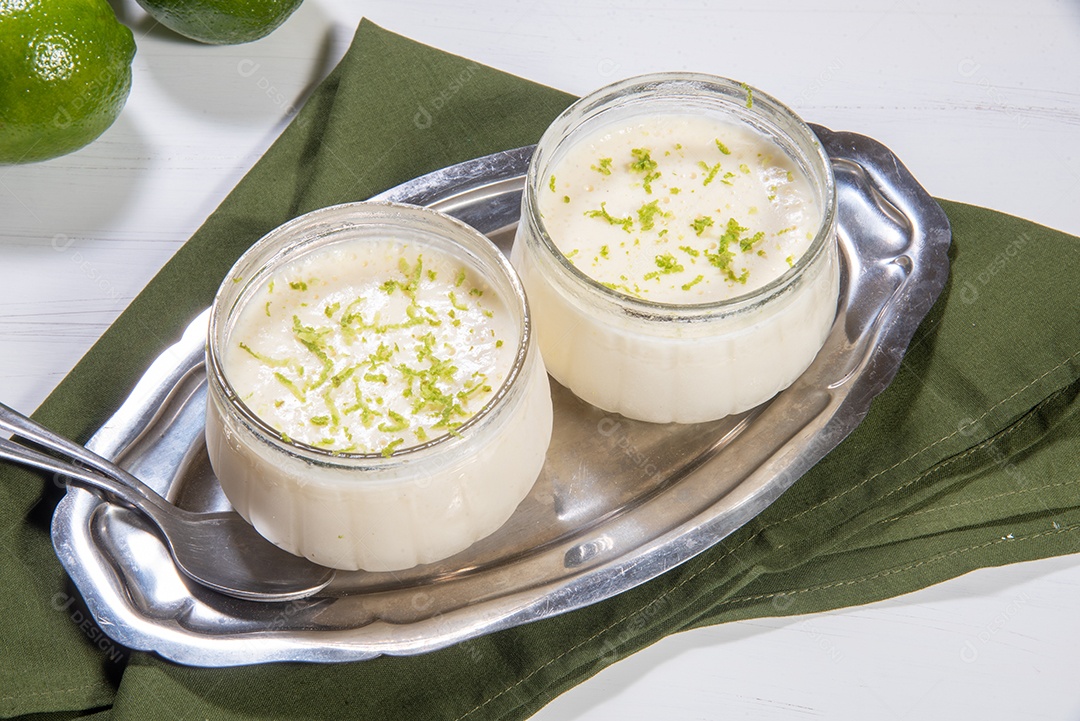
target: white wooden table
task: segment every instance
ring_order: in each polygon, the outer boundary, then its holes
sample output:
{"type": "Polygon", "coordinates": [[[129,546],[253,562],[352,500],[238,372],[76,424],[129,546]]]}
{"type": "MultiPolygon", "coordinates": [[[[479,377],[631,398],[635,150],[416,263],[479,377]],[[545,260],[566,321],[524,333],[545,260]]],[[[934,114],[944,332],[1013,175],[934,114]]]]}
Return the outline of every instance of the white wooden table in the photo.
{"type": "MultiPolygon", "coordinates": [[[[85,150],[49,163],[0,169],[0,399],[25,413],[35,408],[161,266],[202,222],[284,127],[305,89],[325,75],[343,53],[362,14],[400,34],[578,94],[625,76],[658,70],[700,70],[745,80],[786,101],[808,120],[873,136],[891,147],[932,194],[996,208],[1080,235],[1080,6],[1071,1],[930,3],[907,0],[853,5],[832,0],[807,4],[784,0],[759,8],[736,3],[558,0],[514,0],[403,2],[396,0],[308,0],[286,25],[262,42],[236,47],[195,46],[152,27],[132,0],[116,3],[138,37],[132,95],[117,125],[85,150]]],[[[537,719],[783,719],[816,716],[833,719],[1077,719],[1080,709],[1074,649],[1080,642],[1080,555],[980,571],[926,590],[869,606],[798,618],[735,623],[674,636],[606,670],[543,709],[537,719]]]]}

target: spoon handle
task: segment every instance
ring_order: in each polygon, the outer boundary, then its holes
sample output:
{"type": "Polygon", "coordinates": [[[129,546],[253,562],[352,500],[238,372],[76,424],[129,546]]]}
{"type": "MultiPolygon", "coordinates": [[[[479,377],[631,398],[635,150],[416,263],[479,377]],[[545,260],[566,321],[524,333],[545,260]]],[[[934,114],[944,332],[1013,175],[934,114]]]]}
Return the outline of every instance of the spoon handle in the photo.
{"type": "MultiPolygon", "coordinates": [[[[164,500],[161,495],[124,469],[84,447],[65,438],[0,402],[0,430],[20,436],[54,452],[71,458],[135,490],[145,499],[158,503],[164,500]]],[[[55,472],[85,480],[67,470],[55,472]]],[[[50,457],[36,454],[54,463],[59,462],[50,457]]],[[[75,466],[65,465],[64,468],[80,470],[75,466]]],[[[113,491],[115,495],[127,500],[127,498],[113,491]]],[[[27,449],[17,445],[19,452],[27,449]]]]}
{"type": "Polygon", "coordinates": [[[105,491],[144,514],[160,526],[158,516],[163,510],[160,501],[152,497],[147,498],[122,481],[52,457],[21,445],[11,440],[0,438],[0,459],[31,466],[71,478],[80,482],[105,491]]]}

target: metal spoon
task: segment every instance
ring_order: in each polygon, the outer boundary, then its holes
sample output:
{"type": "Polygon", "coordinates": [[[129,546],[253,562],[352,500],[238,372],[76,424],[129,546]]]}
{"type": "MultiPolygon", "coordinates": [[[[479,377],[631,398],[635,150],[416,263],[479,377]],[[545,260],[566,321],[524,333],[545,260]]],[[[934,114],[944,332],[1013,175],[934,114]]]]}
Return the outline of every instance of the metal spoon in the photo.
{"type": "Polygon", "coordinates": [[[251,525],[235,512],[194,513],[175,506],[130,473],[86,448],[58,435],[0,402],[0,430],[14,434],[85,464],[86,468],[57,459],[0,437],[0,458],[50,471],[106,492],[152,521],[180,571],[199,584],[235,598],[258,601],[289,601],[311,596],[328,585],[335,575],[335,571],[283,550],[261,536],[251,525]]]}

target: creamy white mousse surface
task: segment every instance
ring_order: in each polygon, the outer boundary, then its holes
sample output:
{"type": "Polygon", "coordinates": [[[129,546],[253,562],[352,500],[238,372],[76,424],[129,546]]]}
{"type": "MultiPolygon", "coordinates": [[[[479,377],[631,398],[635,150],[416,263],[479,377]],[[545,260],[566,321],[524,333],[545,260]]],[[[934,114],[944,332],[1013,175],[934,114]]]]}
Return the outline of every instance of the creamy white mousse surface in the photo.
{"type": "Polygon", "coordinates": [[[751,128],[700,115],[659,114],[601,130],[575,143],[553,166],[538,200],[541,215],[555,245],[579,270],[607,286],[631,296],[660,303],[695,304],[732,298],[763,286],[789,269],[808,248],[822,219],[808,177],[776,145],[751,128]]]}
{"type": "Polygon", "coordinates": [[[418,249],[390,241],[379,243],[366,241],[340,244],[281,269],[248,302],[234,324],[224,356],[225,373],[243,402],[285,439],[344,453],[385,453],[423,443],[452,431],[483,407],[504,380],[516,354],[516,328],[502,302],[484,281],[462,264],[431,249],[418,249]]]}

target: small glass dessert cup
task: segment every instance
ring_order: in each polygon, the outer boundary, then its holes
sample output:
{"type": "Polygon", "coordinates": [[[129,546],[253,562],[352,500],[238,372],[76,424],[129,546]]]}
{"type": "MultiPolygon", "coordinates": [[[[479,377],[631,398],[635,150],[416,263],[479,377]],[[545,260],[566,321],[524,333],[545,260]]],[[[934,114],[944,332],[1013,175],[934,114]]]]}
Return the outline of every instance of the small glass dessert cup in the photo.
{"type": "Polygon", "coordinates": [[[533,485],[541,469],[551,434],[552,410],[547,375],[536,344],[524,291],[510,264],[487,238],[459,221],[427,209],[388,203],[350,203],[310,212],[271,231],[239,259],[220,288],[212,307],[207,351],[208,391],[206,437],[209,459],[229,501],[261,534],[282,548],[323,565],[345,570],[394,571],[450,557],[503,525],[533,485]]]}
{"type": "Polygon", "coordinates": [[[811,129],[786,106],[742,83],[702,74],[666,73],[623,80],[580,99],[555,120],[539,141],[527,174],[520,221],[511,256],[529,296],[539,344],[549,373],[582,399],[602,409],[648,422],[700,423],[748,410],[792,384],[807,368],[821,348],[836,316],[839,277],[834,176],[828,159],[811,129]]]}

